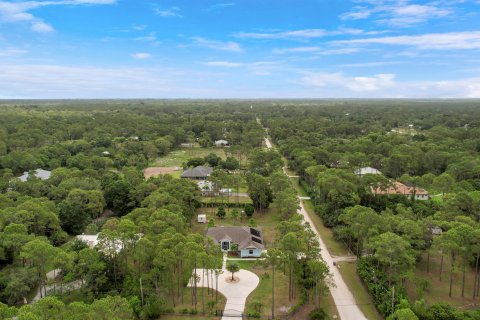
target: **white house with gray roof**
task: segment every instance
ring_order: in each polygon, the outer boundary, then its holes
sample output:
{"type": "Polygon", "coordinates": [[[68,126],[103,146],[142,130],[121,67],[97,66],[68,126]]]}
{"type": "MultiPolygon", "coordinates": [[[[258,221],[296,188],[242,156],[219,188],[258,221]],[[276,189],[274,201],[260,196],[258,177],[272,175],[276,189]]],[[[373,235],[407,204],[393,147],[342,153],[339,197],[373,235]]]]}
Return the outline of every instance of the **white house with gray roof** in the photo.
{"type": "Polygon", "coordinates": [[[257,228],[247,227],[214,227],[208,229],[206,235],[212,239],[221,246],[222,251],[226,252],[235,250],[238,251],[239,256],[243,258],[249,257],[253,257],[257,258],[260,257],[265,248],[261,230],[257,228]]]}

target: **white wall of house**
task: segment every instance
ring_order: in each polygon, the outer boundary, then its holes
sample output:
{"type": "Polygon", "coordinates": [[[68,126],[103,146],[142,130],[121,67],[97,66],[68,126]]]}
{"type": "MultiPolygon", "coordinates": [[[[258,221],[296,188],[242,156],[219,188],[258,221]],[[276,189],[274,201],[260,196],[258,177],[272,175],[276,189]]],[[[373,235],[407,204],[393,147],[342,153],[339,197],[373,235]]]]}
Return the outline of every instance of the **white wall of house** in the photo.
{"type": "Polygon", "coordinates": [[[257,248],[247,249],[249,248],[241,250],[240,251],[240,257],[243,258],[250,257],[254,257],[256,258],[261,257],[262,251],[261,249],[255,249],[257,248]]]}
{"type": "Polygon", "coordinates": [[[416,200],[429,200],[429,195],[420,194],[416,194],[415,197],[416,200]]]}

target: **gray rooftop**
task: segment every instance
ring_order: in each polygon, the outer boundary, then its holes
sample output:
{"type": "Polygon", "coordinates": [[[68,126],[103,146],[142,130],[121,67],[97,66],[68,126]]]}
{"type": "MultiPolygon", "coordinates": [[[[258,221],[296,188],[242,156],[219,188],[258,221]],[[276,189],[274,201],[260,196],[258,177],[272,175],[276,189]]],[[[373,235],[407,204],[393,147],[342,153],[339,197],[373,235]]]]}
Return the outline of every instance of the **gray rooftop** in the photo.
{"type": "Polygon", "coordinates": [[[249,248],[264,249],[263,237],[261,230],[257,228],[245,227],[212,227],[214,228],[209,228],[206,235],[211,238],[218,242],[222,240],[227,239],[236,244],[238,244],[238,249],[241,250],[249,248]]]}
{"type": "Polygon", "coordinates": [[[183,172],[181,176],[183,178],[206,178],[211,175],[212,171],[213,173],[213,168],[205,166],[198,166],[192,169],[189,169],[183,172]]]}

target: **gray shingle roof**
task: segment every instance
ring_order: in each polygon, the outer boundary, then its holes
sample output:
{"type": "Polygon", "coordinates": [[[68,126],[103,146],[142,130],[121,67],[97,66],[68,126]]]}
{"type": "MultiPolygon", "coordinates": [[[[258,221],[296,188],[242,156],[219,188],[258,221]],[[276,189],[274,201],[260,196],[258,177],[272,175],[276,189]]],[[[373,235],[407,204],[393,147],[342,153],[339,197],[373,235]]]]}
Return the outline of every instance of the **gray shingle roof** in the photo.
{"type": "Polygon", "coordinates": [[[227,239],[236,244],[238,244],[238,248],[239,250],[255,248],[260,249],[264,249],[263,237],[260,229],[256,228],[244,227],[212,227],[214,228],[209,228],[206,235],[211,238],[218,242],[222,240],[227,239]],[[258,238],[257,235],[261,235],[258,238]]]}
{"type": "Polygon", "coordinates": [[[203,166],[198,166],[192,169],[189,169],[183,172],[181,176],[183,178],[207,178],[212,173],[213,169],[214,168],[203,166]]]}

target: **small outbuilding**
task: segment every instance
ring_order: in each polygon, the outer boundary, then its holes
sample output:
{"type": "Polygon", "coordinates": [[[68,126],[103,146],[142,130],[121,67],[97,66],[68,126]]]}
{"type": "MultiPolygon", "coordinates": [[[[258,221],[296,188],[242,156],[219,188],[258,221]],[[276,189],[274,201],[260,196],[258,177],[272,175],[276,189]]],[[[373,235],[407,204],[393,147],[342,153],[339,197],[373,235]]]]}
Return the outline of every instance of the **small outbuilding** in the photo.
{"type": "Polygon", "coordinates": [[[225,147],[229,145],[229,142],[226,140],[218,140],[214,142],[215,146],[218,147],[225,147]]]}
{"type": "Polygon", "coordinates": [[[197,221],[199,223],[207,223],[208,221],[207,222],[207,218],[206,214],[198,214],[197,221]]]}

